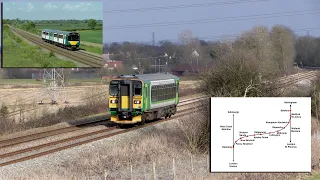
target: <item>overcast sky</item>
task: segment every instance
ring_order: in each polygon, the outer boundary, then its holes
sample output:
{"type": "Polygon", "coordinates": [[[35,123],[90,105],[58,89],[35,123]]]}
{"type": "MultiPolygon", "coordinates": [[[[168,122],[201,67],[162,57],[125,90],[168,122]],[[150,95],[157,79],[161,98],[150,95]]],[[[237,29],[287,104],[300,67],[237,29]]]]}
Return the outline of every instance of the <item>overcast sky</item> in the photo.
{"type": "Polygon", "coordinates": [[[103,16],[103,7],[102,2],[95,2],[89,1],[85,2],[77,1],[53,1],[55,2],[49,1],[42,2],[36,1],[15,1],[13,2],[8,0],[3,3],[3,17],[6,19],[13,19],[20,18],[18,19],[39,20],[48,20],[71,19],[75,19],[79,20],[86,19],[97,19],[102,20],[103,16]]]}
{"type": "Polygon", "coordinates": [[[303,29],[312,28],[317,28],[308,34],[312,35],[320,36],[320,20],[319,11],[310,15],[310,10],[320,9],[320,0],[263,0],[265,1],[252,0],[248,3],[239,3],[239,0],[160,0],[111,0],[104,2],[104,11],[110,11],[104,13],[104,25],[105,29],[104,36],[104,42],[125,41],[152,42],[152,32],[155,32],[155,41],[166,39],[177,40],[179,33],[185,30],[189,30],[193,32],[194,36],[201,37],[208,39],[219,39],[221,35],[233,35],[249,29],[256,25],[264,25],[270,28],[276,24],[282,24],[290,27],[300,35],[305,35],[309,32],[303,29]],[[178,25],[172,26],[168,25],[160,26],[149,25],[151,27],[128,28],[127,25],[133,25],[157,23],[161,23],[209,19],[214,19],[216,18],[221,20],[207,23],[189,24],[178,23],[178,25]],[[189,5],[192,4],[197,4],[198,7],[186,8],[157,8],[161,10],[140,11],[143,8],[150,9],[156,7],[163,7],[183,5],[189,5]],[[140,9],[131,12],[109,12],[120,9],[140,9]],[[270,14],[267,16],[273,16],[277,15],[279,17],[261,18],[256,16],[262,14],[270,14]],[[243,18],[246,20],[234,20],[242,16],[257,17],[255,19],[243,18]],[[294,16],[292,12],[300,11],[300,15],[294,16]],[[286,12],[291,12],[286,14],[287,16],[280,15],[275,13],[283,13],[286,12]],[[115,26],[127,26],[120,28],[114,30],[115,26]],[[220,18],[231,17],[227,21],[220,18]],[[212,3],[206,6],[205,3],[212,3]]]}

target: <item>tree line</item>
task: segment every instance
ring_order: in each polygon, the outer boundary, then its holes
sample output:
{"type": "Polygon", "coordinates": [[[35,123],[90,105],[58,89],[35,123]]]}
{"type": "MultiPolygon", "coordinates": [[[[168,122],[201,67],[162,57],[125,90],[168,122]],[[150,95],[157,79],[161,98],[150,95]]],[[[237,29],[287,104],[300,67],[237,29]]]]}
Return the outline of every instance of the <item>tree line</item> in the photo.
{"type": "Polygon", "coordinates": [[[16,19],[3,19],[3,24],[9,24],[11,25],[20,27],[25,30],[30,30],[35,29],[36,25],[40,26],[53,25],[57,25],[64,26],[67,24],[78,24],[86,26],[93,30],[101,30],[102,28],[102,20],[91,19],[79,20],[75,20],[71,19],[67,20],[22,20],[18,18],[16,19]]]}
{"type": "Polygon", "coordinates": [[[276,68],[278,69],[278,73],[288,72],[294,63],[300,66],[320,66],[319,52],[320,46],[320,38],[318,37],[305,36],[299,37],[288,27],[280,25],[276,25],[269,30],[266,26],[257,26],[239,36],[233,41],[205,41],[193,36],[191,31],[185,31],[180,34],[178,40],[178,44],[167,40],[161,41],[156,45],[131,42],[125,42],[121,43],[115,42],[104,45],[104,54],[109,53],[112,60],[123,61],[125,64],[130,66],[134,64],[141,63],[147,66],[154,63],[152,57],[159,57],[162,63],[168,62],[171,65],[186,63],[206,67],[210,64],[216,62],[220,52],[227,52],[231,49],[240,49],[243,51],[249,51],[256,54],[256,59],[258,59],[260,64],[267,64],[271,66],[276,64],[276,68]],[[165,53],[172,58],[164,60],[161,59],[165,53]],[[199,55],[199,57],[192,57],[192,52],[195,50],[199,55]]]}

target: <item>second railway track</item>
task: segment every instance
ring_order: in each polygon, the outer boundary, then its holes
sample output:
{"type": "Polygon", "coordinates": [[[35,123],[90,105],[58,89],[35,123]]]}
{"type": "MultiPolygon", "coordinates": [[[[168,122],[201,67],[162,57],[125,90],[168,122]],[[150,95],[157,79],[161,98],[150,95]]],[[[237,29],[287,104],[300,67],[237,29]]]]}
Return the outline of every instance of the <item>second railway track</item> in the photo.
{"type": "Polygon", "coordinates": [[[17,28],[11,27],[11,30],[31,42],[38,45],[43,48],[52,50],[55,53],[59,54],[68,58],[86,65],[92,67],[101,67],[102,65],[102,54],[101,57],[91,54],[83,52],[77,51],[70,51],[68,50],[43,41],[41,38],[29,33],[24,31],[17,28]]]}

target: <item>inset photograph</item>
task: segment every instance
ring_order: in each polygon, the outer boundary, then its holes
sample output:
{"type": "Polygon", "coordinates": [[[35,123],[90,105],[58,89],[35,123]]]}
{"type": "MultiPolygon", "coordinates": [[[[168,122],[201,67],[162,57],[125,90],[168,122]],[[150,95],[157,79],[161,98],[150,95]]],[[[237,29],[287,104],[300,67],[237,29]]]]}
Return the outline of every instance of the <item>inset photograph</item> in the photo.
{"type": "Polygon", "coordinates": [[[3,2],[2,6],[3,10],[3,17],[2,21],[3,31],[3,54],[1,67],[6,68],[41,68],[52,67],[67,68],[90,67],[102,67],[102,54],[103,48],[102,44],[103,20],[103,7],[102,2],[65,2],[61,1],[51,2],[27,1],[29,2],[3,2]]]}

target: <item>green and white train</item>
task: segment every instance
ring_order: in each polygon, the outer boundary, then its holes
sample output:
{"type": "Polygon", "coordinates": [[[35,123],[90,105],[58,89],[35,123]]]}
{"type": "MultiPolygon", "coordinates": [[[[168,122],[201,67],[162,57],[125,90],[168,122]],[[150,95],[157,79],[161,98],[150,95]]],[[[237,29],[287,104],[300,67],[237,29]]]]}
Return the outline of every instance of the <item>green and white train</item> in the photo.
{"type": "Polygon", "coordinates": [[[71,50],[78,50],[80,47],[80,34],[76,32],[71,32],[56,30],[47,29],[43,29],[42,32],[42,40],[43,40],[49,43],[54,44],[61,47],[71,50]]]}
{"type": "Polygon", "coordinates": [[[109,111],[111,115],[111,121],[112,121],[118,124],[137,124],[135,123],[143,124],[147,121],[157,119],[162,117],[169,118],[176,113],[179,100],[179,77],[166,73],[157,73],[155,74],[127,75],[118,77],[111,80],[109,90],[110,95],[109,100],[109,111]]]}

